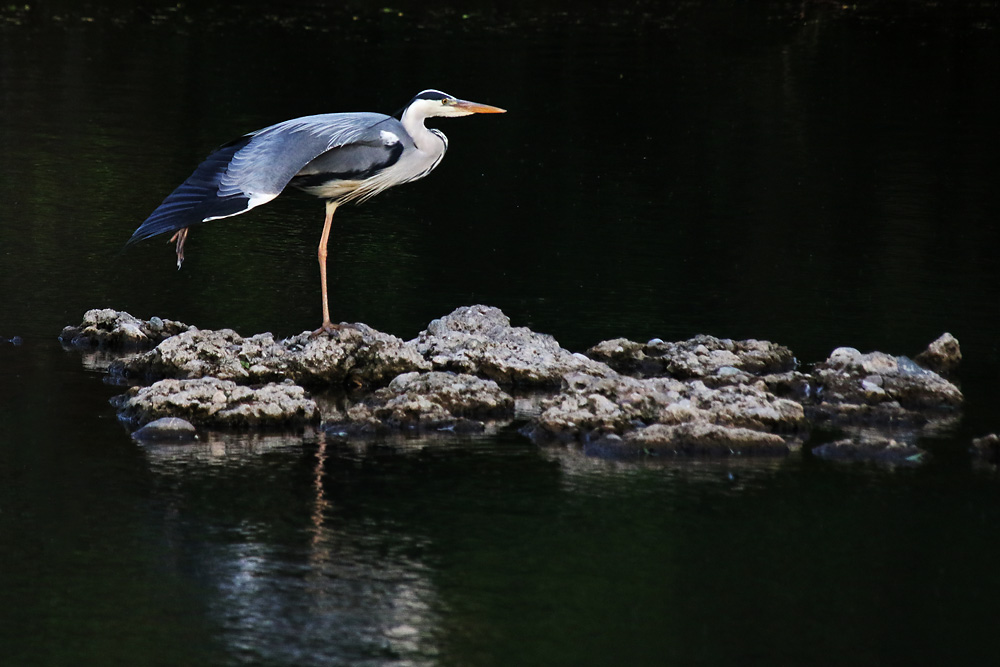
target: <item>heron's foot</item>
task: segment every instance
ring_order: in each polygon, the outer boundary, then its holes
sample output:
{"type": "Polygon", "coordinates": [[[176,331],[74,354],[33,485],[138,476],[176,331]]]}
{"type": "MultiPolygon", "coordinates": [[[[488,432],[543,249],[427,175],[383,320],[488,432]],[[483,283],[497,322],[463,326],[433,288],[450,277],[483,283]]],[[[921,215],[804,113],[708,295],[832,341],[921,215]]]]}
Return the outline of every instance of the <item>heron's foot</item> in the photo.
{"type": "Polygon", "coordinates": [[[323,334],[332,335],[345,329],[355,328],[348,324],[335,324],[328,320],[321,325],[321,327],[311,333],[309,338],[315,338],[323,334]]]}
{"type": "Polygon", "coordinates": [[[188,233],[189,229],[185,227],[180,229],[171,237],[169,242],[176,242],[175,250],[177,257],[177,268],[180,269],[185,258],[184,253],[184,246],[188,233]]]}

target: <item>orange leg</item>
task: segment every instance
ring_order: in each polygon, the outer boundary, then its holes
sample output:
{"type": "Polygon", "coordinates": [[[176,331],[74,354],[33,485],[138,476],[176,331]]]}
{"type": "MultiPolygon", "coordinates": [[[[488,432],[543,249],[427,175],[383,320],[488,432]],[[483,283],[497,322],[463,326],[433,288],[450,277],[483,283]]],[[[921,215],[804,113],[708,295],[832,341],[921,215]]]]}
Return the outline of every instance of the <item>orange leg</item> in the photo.
{"type": "Polygon", "coordinates": [[[329,313],[327,281],[327,246],[334,213],[338,206],[338,202],[328,201],[326,205],[326,214],[323,231],[318,249],[318,257],[321,281],[322,306],[323,322],[320,328],[311,335],[316,336],[324,332],[329,334],[341,329],[343,325],[336,325],[331,322],[329,313]]]}
{"type": "Polygon", "coordinates": [[[180,269],[185,257],[184,256],[184,245],[188,234],[189,228],[185,227],[180,229],[170,238],[170,242],[176,242],[175,250],[177,257],[177,268],[180,269]]]}

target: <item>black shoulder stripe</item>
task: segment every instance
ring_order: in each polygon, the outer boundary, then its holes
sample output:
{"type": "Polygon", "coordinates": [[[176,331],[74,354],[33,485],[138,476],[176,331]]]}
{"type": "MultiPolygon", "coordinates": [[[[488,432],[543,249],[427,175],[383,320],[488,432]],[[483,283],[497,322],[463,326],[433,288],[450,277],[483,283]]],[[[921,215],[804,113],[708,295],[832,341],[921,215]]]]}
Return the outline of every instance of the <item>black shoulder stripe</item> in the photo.
{"type": "MultiPolygon", "coordinates": [[[[386,146],[385,158],[363,169],[334,172],[330,171],[296,176],[291,183],[294,187],[305,188],[320,186],[332,181],[343,180],[364,180],[375,175],[398,162],[403,153],[404,147],[400,141],[390,146],[386,146]]],[[[333,151],[344,150],[343,148],[333,149],[333,151]]]]}

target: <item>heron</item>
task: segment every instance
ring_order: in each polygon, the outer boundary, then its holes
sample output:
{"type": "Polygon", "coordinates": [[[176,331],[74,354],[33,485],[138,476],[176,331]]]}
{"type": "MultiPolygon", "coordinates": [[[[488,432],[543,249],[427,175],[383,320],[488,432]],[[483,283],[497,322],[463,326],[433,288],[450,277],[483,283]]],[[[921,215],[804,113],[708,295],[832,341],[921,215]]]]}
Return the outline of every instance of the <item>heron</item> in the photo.
{"type": "Polygon", "coordinates": [[[458,98],[431,88],[416,94],[402,111],[400,118],[373,112],[330,113],[295,118],[252,132],[217,148],[137,228],[126,245],[171,232],[179,270],[184,260],[184,248],[190,227],[197,224],[238,215],[271,201],[289,186],[326,200],[324,224],[317,253],[320,271],[323,323],[312,335],[335,332],[343,327],[330,321],[327,282],[327,247],[334,213],[343,203],[362,203],[390,187],[424,178],[439,165],[448,147],[448,138],[439,130],[425,127],[425,120],[432,117],[455,117],[481,113],[505,113],[504,109],[458,98]]]}

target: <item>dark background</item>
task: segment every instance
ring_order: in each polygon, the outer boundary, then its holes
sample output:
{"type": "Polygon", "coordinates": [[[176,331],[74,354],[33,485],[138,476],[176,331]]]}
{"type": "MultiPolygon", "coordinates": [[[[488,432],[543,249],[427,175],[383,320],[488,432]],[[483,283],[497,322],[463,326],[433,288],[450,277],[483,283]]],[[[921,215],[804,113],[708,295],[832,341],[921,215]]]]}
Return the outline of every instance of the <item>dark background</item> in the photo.
{"type": "Polygon", "coordinates": [[[971,438],[997,429],[998,220],[998,15],[996,2],[695,2],[595,3],[325,5],[321,3],[25,3],[0,6],[0,337],[23,339],[0,347],[0,653],[18,664],[799,664],[982,663],[995,656],[997,483],[995,470],[974,467],[967,452],[971,438]],[[440,120],[452,148],[433,175],[338,212],[329,258],[333,319],[361,321],[406,339],[459,305],[486,303],[576,351],[611,337],[682,339],[699,333],[779,341],[808,364],[841,345],[912,356],[946,330],[962,342],[965,416],[953,427],[920,440],[933,455],[927,466],[909,470],[826,465],[803,453],[778,461],[615,464],[588,459],[572,448],[537,448],[513,433],[470,439],[329,443],[315,434],[224,434],[182,451],[137,447],[106,402],[116,392],[88,357],[61,348],[55,336],[90,308],[109,307],[211,327],[290,335],[319,325],[318,244],[323,203],[295,193],[242,216],[193,229],[183,270],[175,270],[172,246],[158,239],[122,250],[132,231],[210,150],[238,135],[292,117],[329,111],[394,111],[426,87],[509,109],[506,115],[440,120]]]}

